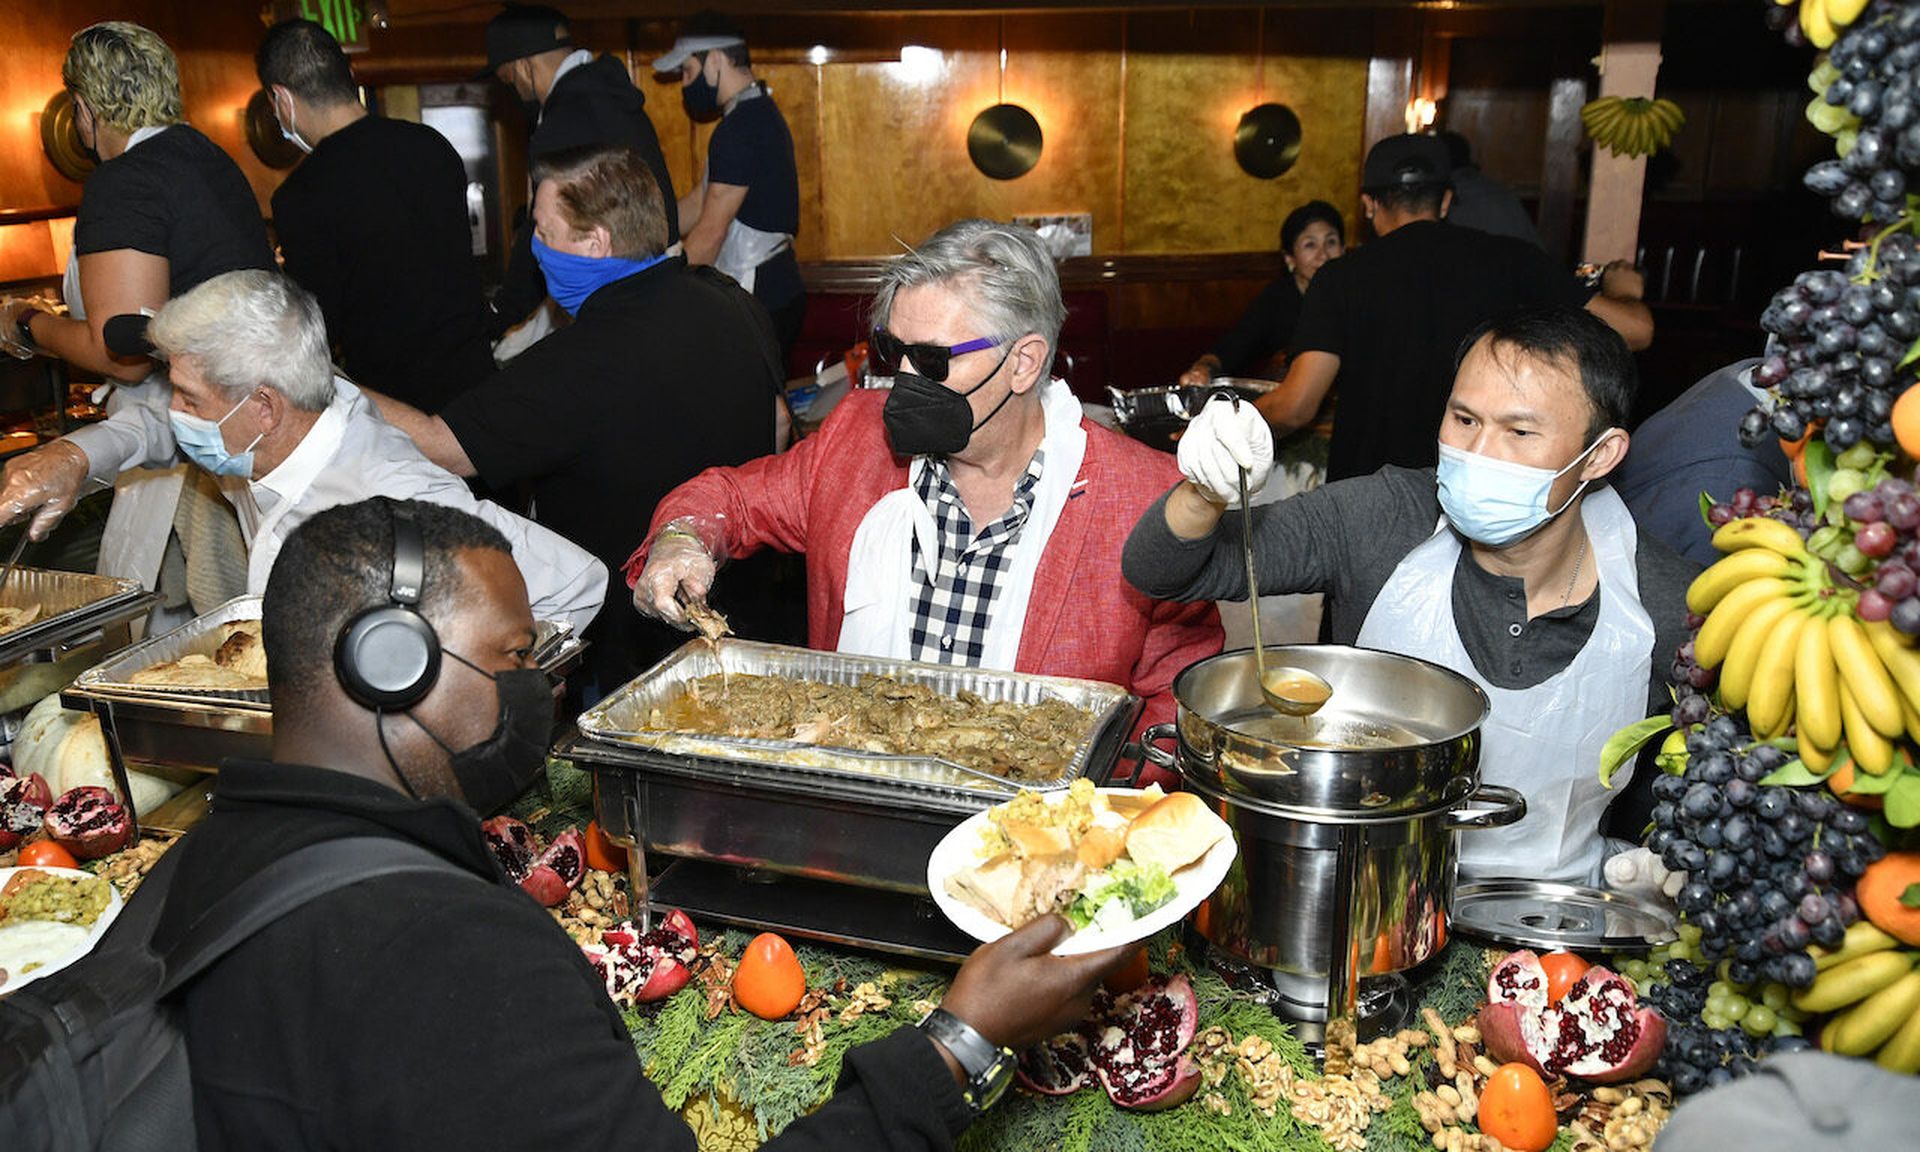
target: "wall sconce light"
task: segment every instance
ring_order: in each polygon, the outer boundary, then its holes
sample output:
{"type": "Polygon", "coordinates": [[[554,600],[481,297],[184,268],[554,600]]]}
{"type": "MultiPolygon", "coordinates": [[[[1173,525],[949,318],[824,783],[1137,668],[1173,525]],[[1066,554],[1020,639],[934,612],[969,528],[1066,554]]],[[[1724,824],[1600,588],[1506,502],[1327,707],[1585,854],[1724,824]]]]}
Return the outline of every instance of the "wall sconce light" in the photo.
{"type": "Polygon", "coordinates": [[[1433,126],[1437,116],[1437,104],[1433,99],[1424,96],[1413,99],[1408,103],[1405,114],[1405,120],[1408,134],[1417,134],[1433,126]]]}
{"type": "Polygon", "coordinates": [[[1043,136],[1040,125],[1031,112],[1019,105],[1005,103],[1004,84],[1007,56],[1004,39],[1004,16],[1000,24],[999,80],[999,102],[978,114],[970,126],[967,140],[968,154],[977,170],[995,180],[1012,180],[1029,172],[1036,166],[1043,148],[1043,136]]]}
{"type": "Polygon", "coordinates": [[[73,103],[70,93],[62,87],[44,106],[40,119],[40,132],[43,151],[51,164],[66,179],[76,182],[83,182],[97,164],[95,157],[83,146],[77,130],[73,103]]]}
{"type": "Polygon", "coordinates": [[[284,137],[272,108],[271,99],[265,90],[256,90],[250,98],[243,113],[244,133],[251,150],[262,163],[276,170],[290,169],[301,158],[302,153],[293,143],[284,137]]]}
{"type": "Polygon", "coordinates": [[[1297,161],[1301,147],[1301,125],[1295,113],[1285,105],[1270,102],[1257,105],[1241,116],[1234,137],[1234,153],[1239,166],[1249,174],[1262,179],[1272,179],[1288,171],[1297,161]]]}

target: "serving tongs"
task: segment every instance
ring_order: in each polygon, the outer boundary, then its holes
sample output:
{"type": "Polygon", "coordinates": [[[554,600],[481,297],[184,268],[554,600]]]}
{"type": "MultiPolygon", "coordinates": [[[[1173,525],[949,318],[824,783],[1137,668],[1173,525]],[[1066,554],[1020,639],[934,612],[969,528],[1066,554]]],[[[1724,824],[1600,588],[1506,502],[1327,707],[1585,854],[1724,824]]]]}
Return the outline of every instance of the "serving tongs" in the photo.
{"type": "Polygon", "coordinates": [[[18,566],[21,557],[30,538],[26,525],[22,525],[18,538],[10,553],[3,569],[0,569],[0,593],[4,592],[6,584],[18,566]]]}

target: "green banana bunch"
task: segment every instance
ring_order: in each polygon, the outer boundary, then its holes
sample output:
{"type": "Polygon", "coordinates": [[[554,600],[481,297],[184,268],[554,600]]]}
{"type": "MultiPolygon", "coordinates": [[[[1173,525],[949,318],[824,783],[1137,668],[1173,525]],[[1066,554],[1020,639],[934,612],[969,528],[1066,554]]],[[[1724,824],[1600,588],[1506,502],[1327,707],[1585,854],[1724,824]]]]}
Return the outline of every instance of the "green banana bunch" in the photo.
{"type": "Polygon", "coordinates": [[[1589,136],[1598,145],[1619,156],[1635,157],[1649,155],[1667,147],[1685,123],[1685,115],[1677,104],[1665,98],[1651,99],[1635,97],[1604,96],[1589,102],[1581,108],[1581,118],[1589,136]]]}

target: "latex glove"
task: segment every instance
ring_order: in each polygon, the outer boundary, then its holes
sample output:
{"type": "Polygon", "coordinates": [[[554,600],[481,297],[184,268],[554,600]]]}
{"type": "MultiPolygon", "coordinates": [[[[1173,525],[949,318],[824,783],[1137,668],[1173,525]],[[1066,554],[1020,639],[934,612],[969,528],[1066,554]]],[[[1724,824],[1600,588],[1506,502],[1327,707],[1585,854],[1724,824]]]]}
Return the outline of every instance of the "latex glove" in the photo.
{"type": "Polygon", "coordinates": [[[1232,508],[1239,505],[1239,469],[1246,468],[1249,494],[1259,491],[1268,479],[1273,464],[1274,450],[1272,431],[1254,404],[1244,401],[1238,404],[1224,397],[1215,397],[1190,421],[1177,446],[1177,462],[1183,474],[1196,485],[1209,500],[1232,508]]]}
{"type": "Polygon", "coordinates": [[[35,350],[23,340],[17,322],[19,312],[30,305],[30,300],[16,298],[0,299],[0,349],[18,359],[31,359],[35,350]]]}
{"type": "Polygon", "coordinates": [[[1606,887],[1612,890],[1635,895],[1658,901],[1671,901],[1685,884],[1688,874],[1669,870],[1657,854],[1645,847],[1634,847],[1609,857],[1605,862],[1603,871],[1606,887]]]}
{"type": "Polygon", "coordinates": [[[718,569],[715,561],[700,540],[689,532],[669,526],[657,534],[648,552],[647,562],[634,586],[634,605],[639,612],[685,630],[693,630],[694,626],[687,617],[682,600],[705,602],[718,569]]]}
{"type": "Polygon", "coordinates": [[[1056,956],[1049,953],[1073,932],[1065,917],[1050,914],[975,950],[961,968],[940,1006],[967,1023],[991,1042],[1018,1050],[1068,1030],[1085,1019],[1100,979],[1126,962],[1136,948],[1125,946],[1073,956],[1056,956]]]}
{"type": "Polygon", "coordinates": [[[0,478],[0,524],[9,524],[28,514],[33,514],[27,531],[34,541],[43,540],[75,504],[87,478],[89,466],[85,453],[68,440],[57,441],[8,461],[0,478]]]}

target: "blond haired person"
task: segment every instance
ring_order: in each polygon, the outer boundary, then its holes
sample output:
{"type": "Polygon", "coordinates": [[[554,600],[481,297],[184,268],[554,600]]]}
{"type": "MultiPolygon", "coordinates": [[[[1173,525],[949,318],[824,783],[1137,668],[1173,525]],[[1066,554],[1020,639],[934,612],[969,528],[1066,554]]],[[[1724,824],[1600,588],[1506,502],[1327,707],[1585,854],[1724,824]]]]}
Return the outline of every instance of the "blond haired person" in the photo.
{"type": "MultiPolygon", "coordinates": [[[[11,304],[0,309],[0,324],[16,327],[21,338],[77,367],[135,386],[116,389],[108,404],[110,414],[135,404],[167,405],[164,385],[140,384],[154,369],[148,358],[115,356],[105,347],[104,322],[121,314],[158,311],[167,300],[220,273],[245,268],[270,269],[274,263],[257,203],[239,167],[217,146],[183,120],[179,70],[173,53],[155,33],[134,23],[108,22],[88,26],[73,37],[62,71],[81,141],[101,162],[85,183],[64,290],[72,318],[11,304]]],[[[232,570],[239,534],[208,491],[181,493],[186,473],[177,469],[122,479],[101,545],[100,571],[157,586],[170,528],[180,518],[185,578],[200,609],[237,590],[245,573],[232,570]]],[[[29,530],[40,540],[72,506],[73,496],[51,504],[44,495],[56,490],[78,493],[87,458],[75,443],[59,443],[8,463],[0,496],[0,523],[38,509],[29,530]]]]}

